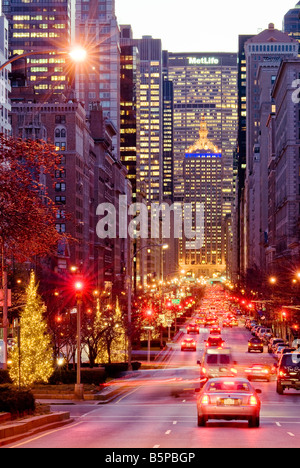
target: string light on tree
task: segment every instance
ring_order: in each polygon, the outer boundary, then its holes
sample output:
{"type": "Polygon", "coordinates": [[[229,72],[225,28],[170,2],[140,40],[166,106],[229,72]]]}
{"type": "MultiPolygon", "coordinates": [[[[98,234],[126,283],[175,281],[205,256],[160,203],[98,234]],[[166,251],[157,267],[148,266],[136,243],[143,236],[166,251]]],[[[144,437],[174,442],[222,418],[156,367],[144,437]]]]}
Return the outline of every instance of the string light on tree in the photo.
{"type": "Polygon", "coordinates": [[[53,352],[51,338],[48,333],[46,321],[44,319],[44,314],[46,311],[46,307],[38,293],[38,284],[37,286],[34,272],[31,272],[29,284],[26,291],[26,304],[20,315],[20,350],[17,345],[13,350],[11,358],[12,362],[10,371],[10,375],[14,383],[27,387],[37,382],[47,383],[53,372],[53,352]]]}

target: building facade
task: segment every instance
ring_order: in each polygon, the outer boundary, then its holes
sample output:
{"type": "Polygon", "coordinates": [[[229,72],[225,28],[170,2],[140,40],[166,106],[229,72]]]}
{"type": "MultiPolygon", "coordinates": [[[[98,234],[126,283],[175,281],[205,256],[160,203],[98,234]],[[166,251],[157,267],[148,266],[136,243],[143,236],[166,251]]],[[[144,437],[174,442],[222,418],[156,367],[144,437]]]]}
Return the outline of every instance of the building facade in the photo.
{"type": "Polygon", "coordinates": [[[298,42],[287,34],[275,29],[272,23],[267,29],[245,42],[245,48],[247,73],[246,86],[246,101],[247,107],[246,128],[246,163],[245,186],[243,197],[244,225],[243,229],[245,234],[243,245],[244,250],[239,253],[244,260],[241,264],[244,268],[239,275],[247,281],[257,277],[257,271],[263,272],[265,267],[264,247],[268,234],[268,217],[267,213],[268,205],[267,189],[268,169],[267,145],[265,136],[266,123],[271,110],[272,102],[270,95],[281,60],[287,57],[296,57],[298,53],[298,42]]]}
{"type": "MultiPolygon", "coordinates": [[[[9,94],[11,90],[11,87],[9,79],[9,73],[11,69],[11,65],[1,71],[0,76],[0,110],[1,108],[0,117],[0,132],[8,136],[11,132],[11,127],[9,118],[9,114],[11,109],[9,94]]],[[[8,52],[9,48],[8,43],[8,22],[5,16],[1,14],[0,19],[0,64],[5,63],[8,59],[8,52]]]]}
{"type": "MultiPolygon", "coordinates": [[[[237,55],[228,53],[209,54],[205,53],[186,53],[182,54],[168,53],[168,78],[173,84],[173,114],[174,118],[173,127],[174,163],[174,202],[182,202],[185,198],[185,180],[183,171],[186,153],[190,147],[194,145],[203,116],[207,125],[208,137],[222,154],[220,161],[222,165],[222,195],[220,204],[218,208],[222,214],[222,222],[219,227],[222,226],[223,246],[227,244],[224,235],[225,218],[231,215],[235,189],[233,182],[233,158],[237,135],[237,55]]],[[[179,265],[186,263],[185,254],[180,246],[179,251],[179,265]]],[[[221,262],[224,265],[225,250],[221,262]]]]}
{"type": "MultiPolygon", "coordinates": [[[[189,240],[184,237],[182,244],[181,242],[182,255],[180,263],[180,267],[197,277],[201,276],[212,277],[216,274],[224,273],[226,268],[225,261],[225,256],[224,233],[225,229],[224,222],[222,218],[222,205],[223,175],[222,152],[215,146],[213,142],[208,140],[208,132],[206,123],[203,117],[200,128],[199,138],[185,153],[183,178],[184,176],[184,203],[192,205],[194,217],[197,208],[195,204],[202,204],[204,217],[203,222],[203,232],[200,231],[201,226],[195,226],[195,219],[191,220],[201,244],[201,246],[196,244],[195,240],[189,240]]],[[[188,222],[186,218],[187,214],[185,212],[185,223],[188,222]]]]}
{"type": "Polygon", "coordinates": [[[285,59],[281,63],[272,93],[272,97],[274,101],[274,107],[268,122],[269,137],[269,239],[266,247],[267,263],[267,270],[269,274],[280,274],[280,278],[284,280],[289,274],[291,278],[298,269],[300,254],[300,171],[300,112],[299,87],[295,90],[293,83],[300,78],[300,59],[285,59]]]}
{"type": "MultiPolygon", "coordinates": [[[[76,92],[77,98],[83,103],[88,115],[91,109],[95,103],[101,103],[105,117],[112,121],[116,129],[120,129],[120,32],[115,13],[115,0],[92,0],[88,1],[80,0],[76,0],[76,41],[85,47],[88,53],[88,60],[77,68],[76,92]]],[[[120,159],[120,134],[118,130],[113,139],[113,146],[118,159],[120,159]]]]}
{"type": "Polygon", "coordinates": [[[41,3],[36,0],[28,2],[17,0],[13,2],[3,0],[3,11],[9,22],[9,56],[18,55],[35,51],[35,54],[27,58],[27,66],[26,73],[29,85],[33,86],[37,94],[43,94],[47,102],[54,94],[54,100],[57,95],[68,94],[72,81],[74,70],[70,59],[65,55],[59,54],[59,51],[67,51],[71,43],[71,0],[51,0],[41,3]]]}

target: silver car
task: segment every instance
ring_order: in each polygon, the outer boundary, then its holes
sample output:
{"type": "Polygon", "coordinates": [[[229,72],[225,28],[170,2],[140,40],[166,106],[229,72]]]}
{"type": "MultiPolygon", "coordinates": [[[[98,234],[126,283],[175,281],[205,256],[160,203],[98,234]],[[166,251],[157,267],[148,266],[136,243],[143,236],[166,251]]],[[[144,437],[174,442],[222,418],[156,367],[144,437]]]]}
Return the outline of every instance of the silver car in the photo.
{"type": "Polygon", "coordinates": [[[260,423],[260,415],[261,403],[258,395],[262,391],[253,388],[250,382],[244,378],[228,378],[217,378],[209,380],[199,394],[197,401],[198,419],[198,427],[204,427],[209,419],[225,420],[248,420],[249,427],[259,427],[260,423]]]}

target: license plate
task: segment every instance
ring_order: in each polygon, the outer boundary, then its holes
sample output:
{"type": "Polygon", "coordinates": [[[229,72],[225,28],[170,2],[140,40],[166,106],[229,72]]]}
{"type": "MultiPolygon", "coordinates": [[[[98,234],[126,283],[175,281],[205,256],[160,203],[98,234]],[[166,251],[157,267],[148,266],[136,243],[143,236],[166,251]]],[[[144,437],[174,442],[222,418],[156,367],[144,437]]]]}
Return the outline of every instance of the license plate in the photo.
{"type": "Polygon", "coordinates": [[[221,399],[221,404],[223,404],[225,406],[235,406],[239,404],[239,400],[235,399],[228,398],[226,399],[221,399]]]}

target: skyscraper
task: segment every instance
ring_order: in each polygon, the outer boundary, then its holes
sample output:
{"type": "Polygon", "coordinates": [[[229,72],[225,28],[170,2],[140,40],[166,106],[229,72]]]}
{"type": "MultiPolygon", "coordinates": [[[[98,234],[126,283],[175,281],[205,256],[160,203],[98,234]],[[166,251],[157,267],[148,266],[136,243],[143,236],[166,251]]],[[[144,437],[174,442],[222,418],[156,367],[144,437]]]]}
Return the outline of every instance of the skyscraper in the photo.
{"type": "MultiPolygon", "coordinates": [[[[10,70],[10,66],[1,71],[0,78],[0,106],[1,110],[0,115],[0,133],[4,134],[9,135],[11,131],[11,127],[9,119],[9,114],[11,107],[9,97],[9,93],[11,89],[9,80],[8,75],[10,70]]],[[[8,22],[5,16],[1,14],[0,19],[0,64],[5,63],[8,59],[8,22]]],[[[0,14],[1,12],[1,4],[0,6],[0,14]]]]}
{"type": "Polygon", "coordinates": [[[300,41],[300,2],[298,2],[295,6],[295,7],[289,10],[284,17],[283,24],[283,31],[288,34],[292,36],[299,41],[300,41]]]}
{"type": "Polygon", "coordinates": [[[28,84],[32,85],[36,93],[45,95],[45,100],[49,100],[54,95],[60,95],[66,93],[71,80],[73,70],[70,61],[64,56],[56,53],[56,51],[66,50],[70,47],[71,35],[71,0],[48,0],[42,3],[36,0],[27,1],[19,0],[12,2],[3,0],[3,11],[9,21],[9,51],[11,56],[16,54],[20,55],[24,53],[35,52],[37,53],[27,58],[27,74],[28,84]]]}
{"type": "MultiPolygon", "coordinates": [[[[185,153],[183,177],[184,177],[184,203],[192,205],[194,214],[195,212],[197,203],[203,204],[204,211],[203,240],[203,245],[199,246],[193,241],[184,240],[182,244],[182,251],[180,267],[188,270],[197,276],[201,275],[211,277],[215,274],[219,274],[225,272],[225,241],[224,232],[225,228],[222,216],[222,196],[223,184],[222,177],[223,173],[222,154],[213,142],[208,139],[208,130],[204,117],[202,117],[200,127],[199,138],[185,153]]],[[[201,227],[194,224],[195,231],[201,227]]],[[[196,234],[201,238],[201,231],[196,234]]]]}
{"type": "MultiPolygon", "coordinates": [[[[226,244],[224,227],[226,217],[231,215],[234,197],[233,174],[233,158],[236,141],[237,123],[237,55],[232,53],[186,53],[180,54],[168,53],[168,78],[173,84],[174,95],[173,99],[174,113],[173,133],[174,155],[174,201],[181,202],[185,199],[185,181],[183,172],[185,157],[188,148],[194,145],[203,116],[207,127],[208,137],[219,149],[222,154],[220,161],[222,168],[222,194],[219,208],[223,225],[218,227],[222,230],[224,248],[226,244]]],[[[185,262],[182,249],[179,253],[179,262],[185,262]]],[[[226,253],[224,249],[221,262],[223,264],[226,253]]]]}
{"type": "Polygon", "coordinates": [[[76,0],[76,41],[87,48],[88,54],[90,58],[78,68],[77,98],[83,103],[88,114],[95,103],[101,103],[105,117],[112,121],[116,130],[116,134],[113,139],[115,155],[120,160],[120,135],[119,131],[120,125],[120,33],[115,12],[115,0],[76,0]]]}

